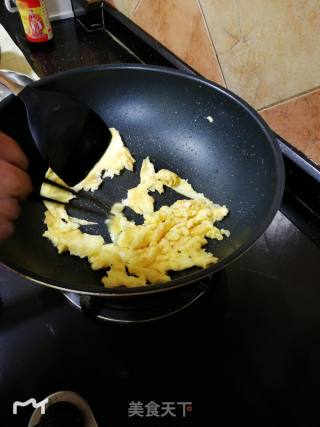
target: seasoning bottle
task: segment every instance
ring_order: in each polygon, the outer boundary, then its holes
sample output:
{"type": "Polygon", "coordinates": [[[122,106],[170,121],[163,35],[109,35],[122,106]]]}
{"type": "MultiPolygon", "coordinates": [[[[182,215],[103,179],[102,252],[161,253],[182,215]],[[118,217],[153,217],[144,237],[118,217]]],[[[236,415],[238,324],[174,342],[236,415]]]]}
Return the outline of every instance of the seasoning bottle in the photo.
{"type": "Polygon", "coordinates": [[[53,34],[51,25],[45,2],[44,0],[16,0],[17,7],[22,21],[27,40],[32,43],[42,44],[46,44],[52,40],[53,34]]]}

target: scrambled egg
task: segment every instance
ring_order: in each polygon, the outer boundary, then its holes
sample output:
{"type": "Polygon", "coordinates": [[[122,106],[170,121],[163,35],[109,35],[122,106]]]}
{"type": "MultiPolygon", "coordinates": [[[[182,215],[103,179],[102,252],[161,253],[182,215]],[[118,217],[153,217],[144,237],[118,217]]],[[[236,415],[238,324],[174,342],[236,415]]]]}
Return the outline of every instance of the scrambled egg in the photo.
{"type": "MultiPolygon", "coordinates": [[[[102,282],[105,287],[127,286],[131,287],[170,282],[169,271],[180,271],[194,266],[205,268],[217,262],[217,258],[203,248],[209,238],[220,240],[229,235],[229,231],[217,228],[214,223],[221,220],[229,213],[226,207],[215,204],[200,193],[196,192],[188,182],[169,170],[163,169],[157,172],[148,157],[142,163],[139,185],[128,190],[126,199],[113,205],[107,224],[112,243],[106,243],[102,236],[92,235],[80,231],[80,226],[91,223],[69,216],[64,206],[51,202],[46,202],[45,222],[47,229],[43,235],[48,238],[60,253],[67,251],[72,255],[88,259],[93,270],[107,270],[102,282]],[[190,199],[177,200],[172,206],[164,206],[154,212],[154,198],[149,194],[156,191],[162,195],[165,186],[190,199]],[[128,220],[123,212],[126,207],[143,216],[145,222],[140,226],[128,220]]],[[[77,190],[95,191],[106,177],[112,178],[125,168],[132,171],[135,160],[123,143],[119,134],[115,129],[111,129],[112,140],[103,157],[84,180],[72,189],[77,190]]],[[[40,194],[67,202],[74,197],[69,191],[53,188],[44,183],[40,194]]],[[[65,185],[49,168],[47,175],[50,179],[65,185]]]]}
{"type": "Polygon", "coordinates": [[[173,172],[165,169],[162,169],[156,173],[153,165],[150,161],[149,157],[143,160],[143,161],[140,173],[140,184],[136,187],[128,190],[127,198],[123,202],[124,206],[127,206],[139,214],[145,215],[154,211],[154,199],[149,195],[149,191],[153,192],[156,191],[161,194],[164,192],[164,186],[170,187],[172,189],[176,192],[186,197],[204,202],[213,207],[216,211],[217,216],[216,220],[220,221],[229,212],[224,205],[224,207],[214,204],[201,193],[196,192],[188,182],[187,180],[181,178],[173,172]]]}
{"type": "MultiPolygon", "coordinates": [[[[104,178],[108,177],[112,179],[115,175],[119,175],[121,171],[125,168],[130,171],[133,171],[133,167],[135,160],[128,149],[124,145],[119,133],[116,129],[112,128],[110,130],[112,137],[109,145],[106,151],[99,161],[89,173],[85,179],[72,188],[74,191],[78,192],[81,190],[89,191],[93,192],[99,188],[104,178]]],[[[46,178],[66,187],[68,187],[50,168],[46,174],[46,178]]],[[[51,191],[46,184],[42,184],[42,195],[47,195],[47,192],[50,191],[49,198],[52,196],[56,197],[60,190],[51,186],[51,191]],[[51,193],[56,190],[56,193],[51,193]]],[[[58,198],[60,199],[57,199],[64,202],[68,200],[58,198]]]]}

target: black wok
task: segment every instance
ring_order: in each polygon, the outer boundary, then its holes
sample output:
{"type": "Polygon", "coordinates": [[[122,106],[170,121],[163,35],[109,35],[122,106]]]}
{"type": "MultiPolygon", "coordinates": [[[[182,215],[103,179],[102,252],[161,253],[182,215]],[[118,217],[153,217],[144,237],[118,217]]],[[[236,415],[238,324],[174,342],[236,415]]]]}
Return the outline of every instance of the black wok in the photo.
{"type": "MultiPolygon", "coordinates": [[[[0,246],[0,258],[3,263],[26,276],[43,284],[64,290],[95,295],[110,296],[158,292],[179,287],[198,280],[221,269],[245,252],[265,230],[272,220],[279,206],[283,192],[284,174],[281,153],[268,127],[258,114],[242,100],[230,92],[203,79],[165,68],[133,65],[116,65],[77,69],[51,76],[34,83],[37,87],[66,92],[85,103],[105,119],[109,126],[119,130],[127,146],[137,161],[134,174],[126,171],[121,176],[105,182],[96,194],[112,203],[125,197],[127,189],[138,184],[141,160],[149,155],[157,169],[167,168],[188,179],[195,189],[219,204],[226,204],[230,210],[230,215],[218,225],[231,231],[231,237],[220,242],[210,241],[208,247],[220,260],[218,264],[203,270],[196,268],[173,274],[169,284],[129,289],[125,288],[105,289],[100,282],[103,272],[93,272],[88,262],[66,254],[60,255],[48,240],[42,237],[44,208],[40,203],[28,201],[24,204],[21,218],[17,222],[15,235],[0,246]],[[213,118],[213,122],[207,119],[208,115],[213,118]]],[[[12,136],[28,151],[29,132],[23,105],[11,96],[0,104],[0,128],[12,136]]],[[[99,226],[86,227],[86,231],[107,236],[104,218],[100,217],[99,226]]],[[[172,192],[167,190],[158,200],[158,206],[172,202],[179,198],[172,192]]]]}

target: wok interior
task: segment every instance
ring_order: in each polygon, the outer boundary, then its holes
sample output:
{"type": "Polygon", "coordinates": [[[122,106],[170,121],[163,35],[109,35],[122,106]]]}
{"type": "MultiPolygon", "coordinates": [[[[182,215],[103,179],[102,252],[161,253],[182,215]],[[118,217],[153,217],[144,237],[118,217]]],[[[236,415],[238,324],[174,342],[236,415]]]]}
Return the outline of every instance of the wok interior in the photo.
{"type": "MultiPolygon", "coordinates": [[[[48,89],[65,91],[91,107],[105,120],[109,127],[114,127],[119,130],[126,145],[136,159],[135,175],[127,171],[111,180],[107,179],[96,194],[111,203],[124,199],[127,189],[138,184],[141,162],[147,155],[154,162],[156,170],[166,168],[189,180],[195,189],[219,204],[226,204],[231,214],[217,226],[231,230],[231,237],[222,241],[209,240],[208,249],[218,256],[221,264],[227,263],[261,232],[263,225],[267,226],[266,219],[274,214],[279,193],[279,163],[278,154],[261,124],[255,119],[247,109],[222,91],[196,79],[152,69],[118,67],[104,68],[62,74],[45,79],[39,86],[48,89]],[[213,123],[208,120],[207,116],[212,116],[213,123]]],[[[78,291],[110,293],[99,284],[103,272],[93,272],[88,262],[71,256],[67,253],[60,255],[48,240],[42,237],[43,229],[44,208],[40,203],[27,201],[24,206],[23,213],[17,224],[15,235],[0,248],[0,257],[4,262],[29,276],[45,282],[78,291]]],[[[26,140],[31,138],[22,104],[17,99],[11,99],[0,108],[1,128],[15,138],[26,149],[26,140]]],[[[156,197],[158,207],[183,197],[166,190],[162,197],[156,197]]],[[[194,269],[172,274],[173,282],[182,278],[189,280],[198,269],[194,269]]],[[[87,232],[107,235],[104,220],[100,217],[99,227],[85,228],[87,232]]]]}

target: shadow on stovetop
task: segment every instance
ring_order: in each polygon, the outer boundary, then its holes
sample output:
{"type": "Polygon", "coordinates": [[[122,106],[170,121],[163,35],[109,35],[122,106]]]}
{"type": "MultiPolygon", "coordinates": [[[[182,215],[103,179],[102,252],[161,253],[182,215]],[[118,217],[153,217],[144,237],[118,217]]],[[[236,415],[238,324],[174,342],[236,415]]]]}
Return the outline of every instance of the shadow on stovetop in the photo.
{"type": "Polygon", "coordinates": [[[36,292],[30,293],[22,293],[21,295],[17,295],[14,299],[6,300],[1,300],[0,307],[0,333],[3,331],[9,332],[11,328],[14,328],[24,324],[28,321],[40,317],[43,313],[47,313],[61,305],[64,301],[63,295],[59,292],[39,286],[36,292]]]}

